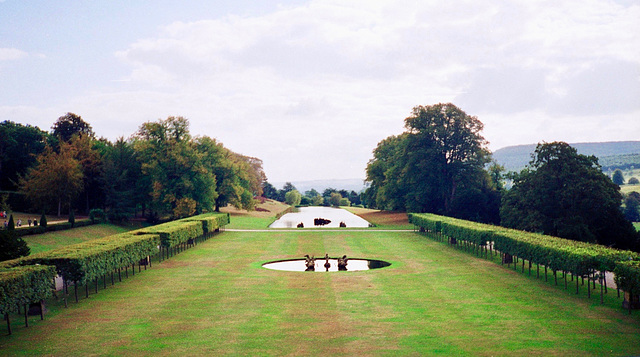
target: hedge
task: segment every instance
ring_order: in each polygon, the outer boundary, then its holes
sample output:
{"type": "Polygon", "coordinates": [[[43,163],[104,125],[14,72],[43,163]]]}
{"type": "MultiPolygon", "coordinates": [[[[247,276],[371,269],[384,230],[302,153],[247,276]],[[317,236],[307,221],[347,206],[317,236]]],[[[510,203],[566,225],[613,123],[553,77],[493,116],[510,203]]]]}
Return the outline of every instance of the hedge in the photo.
{"type": "Polygon", "coordinates": [[[4,315],[13,311],[19,306],[45,299],[51,295],[52,289],[53,279],[56,275],[55,267],[51,266],[35,265],[5,269],[0,269],[0,314],[4,315]]]}
{"type": "Polygon", "coordinates": [[[73,245],[0,263],[0,270],[20,266],[28,266],[37,264],[55,266],[57,273],[67,281],[77,282],[79,284],[85,284],[120,268],[130,266],[142,259],[156,254],[160,245],[167,247],[172,247],[203,235],[203,232],[217,229],[228,222],[228,216],[224,214],[206,214],[168,223],[119,234],[73,245]]]}
{"type": "Polygon", "coordinates": [[[478,223],[432,214],[409,214],[409,221],[415,225],[436,233],[441,233],[449,237],[469,242],[484,247],[488,242],[492,242],[495,249],[500,251],[532,262],[550,267],[554,271],[567,271],[578,276],[584,276],[596,271],[613,271],[616,275],[616,280],[621,282],[618,286],[624,290],[634,294],[640,293],[640,254],[630,251],[620,250],[600,245],[566,239],[501,227],[478,223]]]}

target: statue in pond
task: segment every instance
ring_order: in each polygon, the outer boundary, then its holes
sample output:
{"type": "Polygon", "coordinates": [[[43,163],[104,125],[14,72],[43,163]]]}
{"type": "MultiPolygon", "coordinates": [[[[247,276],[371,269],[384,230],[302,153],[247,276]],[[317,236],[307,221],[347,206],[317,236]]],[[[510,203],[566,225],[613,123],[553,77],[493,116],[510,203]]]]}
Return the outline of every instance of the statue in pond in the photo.
{"type": "Polygon", "coordinates": [[[305,271],[315,271],[315,258],[313,257],[309,257],[309,255],[305,255],[305,263],[306,267],[305,271]]]}
{"type": "Polygon", "coordinates": [[[347,267],[348,259],[346,255],[345,256],[344,254],[342,258],[338,258],[338,262],[337,263],[339,272],[340,271],[347,271],[347,267]]]}
{"type": "Polygon", "coordinates": [[[328,224],[331,223],[331,220],[320,218],[315,218],[314,221],[314,225],[317,226],[323,226],[328,224]]]}
{"type": "Polygon", "coordinates": [[[327,272],[328,270],[329,272],[329,270],[331,266],[330,262],[329,264],[329,259],[328,254],[325,254],[325,258],[326,262],[325,262],[324,266],[327,272]]]}
{"type": "Polygon", "coordinates": [[[299,222],[301,223],[297,224],[297,228],[304,228],[304,226],[303,222],[299,222]]]}

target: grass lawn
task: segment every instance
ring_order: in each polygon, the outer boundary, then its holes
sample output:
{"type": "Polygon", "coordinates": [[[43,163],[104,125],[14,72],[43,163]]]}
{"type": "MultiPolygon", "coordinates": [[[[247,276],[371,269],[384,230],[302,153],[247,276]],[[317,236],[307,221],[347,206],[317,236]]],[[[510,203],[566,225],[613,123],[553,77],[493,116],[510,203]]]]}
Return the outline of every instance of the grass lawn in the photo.
{"type": "Polygon", "coordinates": [[[548,282],[470,255],[413,232],[387,232],[374,229],[366,232],[352,231],[333,232],[295,230],[266,232],[224,232],[201,244],[132,277],[98,292],[65,309],[59,301],[49,302],[50,312],[43,322],[34,316],[26,329],[19,317],[13,317],[14,335],[6,336],[6,326],[0,325],[0,355],[99,355],[137,356],[144,355],[412,355],[472,356],[515,355],[566,356],[619,356],[640,354],[640,312],[629,315],[622,309],[614,291],[609,291],[604,307],[599,304],[599,296],[587,300],[585,287],[575,296],[575,285],[567,291],[548,282]],[[325,252],[332,256],[345,254],[353,258],[383,259],[392,263],[391,267],[363,272],[286,272],[263,269],[260,264],[273,260],[302,257],[305,253],[323,257],[325,252]]]}
{"type": "Polygon", "coordinates": [[[640,184],[636,185],[620,185],[621,193],[626,194],[630,193],[631,192],[640,192],[640,184]]]}
{"type": "Polygon", "coordinates": [[[234,229],[267,229],[269,225],[276,220],[276,215],[285,211],[290,206],[280,202],[271,200],[268,200],[264,203],[256,205],[259,210],[249,212],[245,210],[239,210],[231,206],[224,207],[219,211],[231,214],[232,216],[231,223],[225,228],[234,229]]]}
{"type": "Polygon", "coordinates": [[[635,226],[636,230],[640,231],[640,222],[634,222],[633,225],[635,226]]]}
{"type": "Polygon", "coordinates": [[[23,239],[27,242],[32,254],[38,253],[86,241],[120,233],[140,227],[129,227],[103,223],[62,231],[48,232],[43,234],[24,236],[23,239]]]}

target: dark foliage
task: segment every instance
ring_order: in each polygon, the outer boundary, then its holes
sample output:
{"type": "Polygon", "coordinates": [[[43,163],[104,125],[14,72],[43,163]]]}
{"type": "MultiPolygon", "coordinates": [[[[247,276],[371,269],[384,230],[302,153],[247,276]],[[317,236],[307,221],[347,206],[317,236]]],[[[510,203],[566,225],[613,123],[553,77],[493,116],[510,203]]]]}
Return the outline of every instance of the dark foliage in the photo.
{"type": "Polygon", "coordinates": [[[500,212],[501,222],[504,226],[570,239],[596,243],[624,249],[638,249],[638,235],[631,223],[625,218],[620,208],[622,197],[617,186],[601,171],[596,157],[577,154],[576,149],[563,142],[552,142],[538,145],[528,168],[515,175],[513,188],[504,195],[500,212]]]}

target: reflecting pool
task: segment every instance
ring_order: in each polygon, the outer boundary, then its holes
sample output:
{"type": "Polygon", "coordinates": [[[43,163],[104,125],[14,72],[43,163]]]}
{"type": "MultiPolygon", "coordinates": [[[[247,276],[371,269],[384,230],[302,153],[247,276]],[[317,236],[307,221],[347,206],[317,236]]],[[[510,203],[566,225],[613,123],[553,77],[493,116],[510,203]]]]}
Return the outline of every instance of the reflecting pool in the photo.
{"type": "Polygon", "coordinates": [[[324,207],[317,207],[299,207],[296,212],[288,213],[284,215],[269,226],[271,228],[295,228],[301,223],[306,228],[339,228],[341,221],[347,227],[351,227],[362,228],[369,227],[369,222],[358,216],[346,210],[340,208],[324,207]],[[327,220],[331,222],[321,226],[314,223],[319,223],[317,219],[327,220]]]}
{"type": "MultiPolygon", "coordinates": [[[[296,259],[292,260],[285,260],[266,263],[262,265],[264,268],[283,271],[292,271],[305,272],[307,269],[305,259],[296,259]]],[[[379,260],[357,259],[353,259],[349,258],[347,265],[347,271],[359,271],[382,268],[385,267],[392,265],[387,262],[379,260]]],[[[329,259],[330,266],[328,270],[324,266],[327,261],[323,258],[317,258],[315,261],[315,272],[338,272],[337,259],[329,259]]]]}

